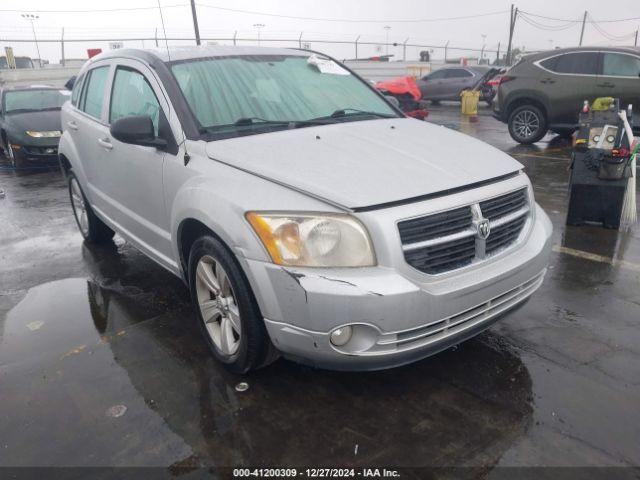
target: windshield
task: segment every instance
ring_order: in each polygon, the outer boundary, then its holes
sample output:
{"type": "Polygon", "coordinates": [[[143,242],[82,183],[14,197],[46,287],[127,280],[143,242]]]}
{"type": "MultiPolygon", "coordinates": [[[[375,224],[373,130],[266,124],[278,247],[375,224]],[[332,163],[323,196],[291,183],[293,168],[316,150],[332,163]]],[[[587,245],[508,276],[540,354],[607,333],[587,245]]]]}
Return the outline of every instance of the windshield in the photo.
{"type": "Polygon", "coordinates": [[[69,97],[69,92],[67,92],[51,89],[31,89],[27,90],[19,90],[6,92],[4,101],[5,105],[4,111],[9,114],[13,111],[34,111],[54,109],[59,109],[69,97]]]}
{"type": "Polygon", "coordinates": [[[190,107],[202,127],[209,133],[230,132],[248,134],[261,132],[265,129],[288,128],[287,122],[309,122],[313,120],[323,119],[322,123],[361,120],[383,117],[398,117],[397,113],[382,99],[360,80],[334,62],[319,56],[257,55],[200,59],[173,63],[171,69],[190,107]]]}

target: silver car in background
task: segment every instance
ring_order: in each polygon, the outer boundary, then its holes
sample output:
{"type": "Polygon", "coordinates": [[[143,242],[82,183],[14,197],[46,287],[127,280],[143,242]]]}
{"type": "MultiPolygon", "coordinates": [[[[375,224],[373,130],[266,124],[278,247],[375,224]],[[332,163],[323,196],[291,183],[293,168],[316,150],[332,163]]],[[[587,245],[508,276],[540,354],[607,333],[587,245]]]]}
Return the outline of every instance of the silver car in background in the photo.
{"type": "Polygon", "coordinates": [[[422,94],[422,100],[429,100],[435,103],[443,100],[460,101],[460,96],[462,91],[472,89],[478,85],[482,78],[490,69],[488,66],[446,66],[436,70],[417,80],[417,84],[422,94]]]}
{"type": "Polygon", "coordinates": [[[542,283],[550,250],[551,222],[534,200],[532,187],[519,162],[487,144],[445,128],[406,117],[372,87],[336,61],[321,54],[286,49],[218,46],[165,52],[121,49],[98,55],[85,64],[62,114],[64,132],[60,144],[60,161],[68,177],[71,202],[80,231],[87,242],[109,242],[115,232],[184,281],[190,289],[197,320],[213,355],[234,372],[245,372],[269,363],[279,355],[324,368],[358,370],[387,368],[421,359],[478,334],[506,312],[520,306],[542,283]]]}

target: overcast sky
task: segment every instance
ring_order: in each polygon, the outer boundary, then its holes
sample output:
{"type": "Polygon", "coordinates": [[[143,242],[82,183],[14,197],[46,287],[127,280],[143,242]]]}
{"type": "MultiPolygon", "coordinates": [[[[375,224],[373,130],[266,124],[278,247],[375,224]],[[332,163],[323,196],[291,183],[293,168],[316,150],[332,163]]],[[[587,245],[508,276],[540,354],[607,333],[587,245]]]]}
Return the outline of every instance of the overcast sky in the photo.
{"type": "MultiPolygon", "coordinates": [[[[487,50],[496,50],[499,41],[503,51],[507,44],[510,2],[495,0],[474,1],[468,0],[433,1],[419,0],[199,0],[197,10],[202,37],[233,37],[236,30],[238,37],[257,37],[257,29],[253,24],[264,24],[260,31],[261,39],[278,38],[297,39],[302,31],[303,41],[311,41],[311,48],[324,51],[339,58],[352,58],[355,54],[353,45],[322,43],[319,40],[341,40],[353,42],[359,34],[361,42],[384,42],[387,34],[390,42],[404,42],[428,45],[443,45],[449,40],[449,46],[481,49],[484,43],[487,50]],[[220,10],[210,6],[272,14],[346,21],[306,20],[220,10]],[[414,22],[410,20],[466,16],[485,15],[467,19],[414,22]]],[[[50,10],[80,10],[146,7],[157,7],[157,0],[1,0],[0,8],[0,39],[33,39],[30,21],[23,18],[20,13],[31,12],[40,16],[34,23],[38,39],[60,38],[64,26],[66,39],[153,37],[156,29],[163,37],[159,9],[87,13],[54,13],[50,10]]],[[[584,41],[587,45],[633,45],[633,33],[640,27],[640,2],[636,0],[527,0],[514,2],[515,6],[527,13],[557,18],[580,20],[586,9],[595,21],[639,17],[631,21],[609,23],[587,24],[584,41]]],[[[538,27],[526,22],[526,18],[518,18],[514,39],[514,46],[535,50],[577,45],[582,25],[528,16],[529,21],[538,22],[538,27]]],[[[193,37],[193,29],[189,0],[160,0],[168,37],[193,37]]],[[[92,41],[79,43],[65,43],[66,58],[84,58],[88,47],[109,48],[105,42],[92,41]]],[[[41,56],[56,64],[60,58],[60,44],[40,42],[41,56]]],[[[0,48],[11,44],[16,55],[37,56],[35,43],[0,42],[0,48]]],[[[359,56],[367,56],[386,52],[386,47],[360,45],[359,56]]],[[[130,47],[154,47],[154,41],[124,43],[130,47]]],[[[416,59],[420,48],[407,48],[407,59],[416,59]]],[[[402,47],[390,47],[388,52],[402,58],[402,47]]],[[[474,52],[449,50],[449,56],[470,55],[474,52]]],[[[434,48],[433,56],[442,57],[442,50],[434,48]]],[[[190,42],[173,42],[177,45],[190,42]]],[[[296,46],[297,41],[287,45],[296,46]]]]}

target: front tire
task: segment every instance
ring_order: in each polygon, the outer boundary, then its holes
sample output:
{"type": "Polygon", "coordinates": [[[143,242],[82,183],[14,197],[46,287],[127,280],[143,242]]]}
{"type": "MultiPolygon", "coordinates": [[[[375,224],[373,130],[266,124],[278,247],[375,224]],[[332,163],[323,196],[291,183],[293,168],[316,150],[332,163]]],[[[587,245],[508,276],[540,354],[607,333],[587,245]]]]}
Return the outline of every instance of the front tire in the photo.
{"type": "Polygon", "coordinates": [[[111,229],[100,219],[95,214],[86,198],[74,173],[71,171],[68,175],[68,185],[70,198],[75,219],[81,234],[86,242],[96,244],[103,243],[111,240],[116,232],[111,229]]]}
{"type": "Polygon", "coordinates": [[[206,342],[215,358],[232,372],[242,374],[267,364],[274,360],[277,356],[266,331],[264,321],[250,286],[233,255],[219,240],[210,235],[204,235],[194,242],[190,252],[188,269],[190,292],[198,322],[206,342]]]}
{"type": "Polygon", "coordinates": [[[508,121],[508,125],[509,133],[513,140],[521,144],[530,144],[535,143],[542,139],[547,134],[547,124],[545,116],[541,109],[533,105],[521,105],[513,110],[509,116],[508,121]]]}

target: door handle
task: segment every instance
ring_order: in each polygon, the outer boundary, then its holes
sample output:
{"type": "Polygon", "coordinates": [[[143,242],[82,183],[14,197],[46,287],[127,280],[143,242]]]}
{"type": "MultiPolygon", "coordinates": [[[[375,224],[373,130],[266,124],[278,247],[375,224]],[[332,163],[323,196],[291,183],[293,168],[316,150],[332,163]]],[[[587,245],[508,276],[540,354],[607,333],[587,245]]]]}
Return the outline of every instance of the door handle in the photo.
{"type": "Polygon", "coordinates": [[[97,140],[100,145],[107,150],[111,150],[113,147],[112,143],[111,143],[109,138],[102,138],[104,139],[99,139],[97,140]]]}
{"type": "Polygon", "coordinates": [[[615,87],[615,84],[613,84],[609,82],[604,82],[606,83],[598,84],[597,85],[598,87],[611,88],[615,87]]]}
{"type": "Polygon", "coordinates": [[[540,82],[544,84],[551,84],[555,83],[555,80],[549,79],[551,78],[547,78],[540,81],[540,82]]]}
{"type": "Polygon", "coordinates": [[[76,122],[74,121],[68,121],[67,124],[68,127],[73,130],[78,130],[78,126],[76,122]]]}

